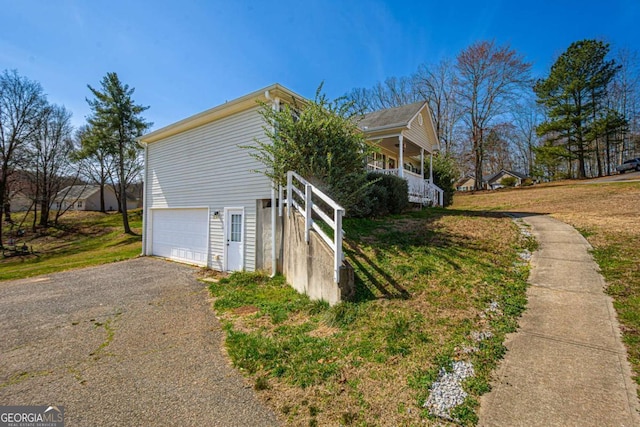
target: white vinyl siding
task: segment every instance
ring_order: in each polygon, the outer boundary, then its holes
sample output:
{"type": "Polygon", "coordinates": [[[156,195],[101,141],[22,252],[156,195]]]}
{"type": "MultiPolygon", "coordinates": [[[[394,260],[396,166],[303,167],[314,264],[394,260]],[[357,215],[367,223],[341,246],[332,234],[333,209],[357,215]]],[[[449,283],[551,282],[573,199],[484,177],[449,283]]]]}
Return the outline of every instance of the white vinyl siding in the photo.
{"type": "MultiPolygon", "coordinates": [[[[174,207],[179,208],[208,206],[210,211],[210,249],[209,264],[212,268],[220,270],[224,267],[224,218],[222,214],[224,207],[243,207],[245,214],[245,269],[254,271],[256,260],[256,200],[270,198],[270,182],[264,175],[251,171],[264,169],[263,165],[249,155],[250,151],[239,146],[255,145],[254,138],[264,138],[263,121],[256,108],[233,115],[148,145],[146,209],[174,207]],[[216,211],[220,213],[218,218],[213,217],[216,211]]],[[[148,228],[147,236],[153,234],[148,228]]]]}

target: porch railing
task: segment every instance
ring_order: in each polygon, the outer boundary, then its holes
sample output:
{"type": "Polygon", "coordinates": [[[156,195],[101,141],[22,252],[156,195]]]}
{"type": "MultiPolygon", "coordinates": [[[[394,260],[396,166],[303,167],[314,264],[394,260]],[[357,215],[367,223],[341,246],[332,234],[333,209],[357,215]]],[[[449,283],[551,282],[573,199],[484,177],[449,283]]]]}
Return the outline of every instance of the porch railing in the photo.
{"type": "Polygon", "coordinates": [[[309,243],[311,229],[315,230],[322,239],[327,243],[334,253],[334,281],[339,284],[340,270],[344,257],[342,247],[343,234],[342,225],[342,220],[345,210],[327,195],[304,179],[294,171],[287,172],[287,189],[286,187],[287,212],[289,215],[291,207],[295,208],[303,217],[305,221],[305,241],[309,243]],[[313,218],[314,215],[322,220],[332,231],[333,236],[331,236],[316,223],[313,218]],[[322,201],[323,203],[314,202],[314,197],[322,201]]]}
{"type": "MultiPolygon", "coordinates": [[[[405,169],[403,172],[403,177],[408,183],[408,187],[409,201],[413,203],[430,204],[428,203],[439,206],[443,206],[444,191],[428,179],[424,179],[419,175],[405,169]]],[[[400,169],[372,169],[368,169],[377,173],[394,175],[399,176],[400,169]]]]}

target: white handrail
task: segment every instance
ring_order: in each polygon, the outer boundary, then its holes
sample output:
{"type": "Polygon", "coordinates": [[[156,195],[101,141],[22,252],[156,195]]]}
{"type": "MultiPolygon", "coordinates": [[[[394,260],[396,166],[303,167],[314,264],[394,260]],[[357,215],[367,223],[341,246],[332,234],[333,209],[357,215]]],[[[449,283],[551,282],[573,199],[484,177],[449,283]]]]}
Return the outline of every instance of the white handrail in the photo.
{"type": "MultiPolygon", "coordinates": [[[[409,200],[412,202],[425,204],[430,203],[433,205],[443,206],[443,190],[428,179],[424,179],[420,174],[416,174],[407,170],[403,170],[403,177],[407,182],[408,186],[409,200]]],[[[400,169],[376,169],[370,171],[377,173],[399,176],[400,169]]]]}
{"type": "Polygon", "coordinates": [[[310,234],[312,227],[319,235],[334,251],[334,282],[339,283],[339,274],[343,259],[342,243],[344,232],[342,229],[342,221],[345,211],[341,206],[320,190],[311,184],[294,171],[287,172],[287,188],[286,192],[287,208],[287,213],[293,207],[301,213],[305,220],[305,241],[309,244],[310,234]],[[333,230],[333,239],[317,224],[313,221],[313,211],[333,230]],[[316,196],[328,205],[333,211],[333,215],[324,212],[321,207],[313,202],[313,196],[316,196]],[[302,203],[300,203],[295,199],[294,194],[300,198],[302,203]],[[296,184],[301,185],[305,190],[301,191],[296,184]]]}

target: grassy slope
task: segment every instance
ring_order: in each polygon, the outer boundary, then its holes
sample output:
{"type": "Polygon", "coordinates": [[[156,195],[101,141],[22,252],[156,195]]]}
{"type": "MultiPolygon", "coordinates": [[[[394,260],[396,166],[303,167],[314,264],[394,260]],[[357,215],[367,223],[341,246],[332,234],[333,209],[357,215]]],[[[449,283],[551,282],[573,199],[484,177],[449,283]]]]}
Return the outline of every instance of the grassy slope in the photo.
{"type": "Polygon", "coordinates": [[[296,293],[279,278],[272,280],[256,274],[236,274],[210,286],[216,299],[214,307],[223,320],[227,334],[227,348],[233,363],[253,379],[255,386],[286,422],[293,425],[422,425],[426,414],[421,406],[440,367],[460,358],[475,361],[478,377],[466,384],[471,396],[457,414],[464,424],[473,424],[477,396],[487,390],[490,371],[502,354],[504,333],[515,329],[515,319],[524,307],[527,268],[515,265],[518,251],[531,243],[523,240],[510,219],[471,212],[434,209],[383,220],[347,220],[344,225],[347,237],[346,254],[356,271],[357,300],[330,308],[296,293]],[[491,329],[496,336],[479,344],[480,350],[473,357],[463,353],[462,348],[470,345],[470,331],[491,329]],[[486,316],[484,312],[491,301],[498,301],[505,314],[486,316]]]}
{"type": "MultiPolygon", "coordinates": [[[[127,235],[122,232],[122,217],[118,214],[104,214],[96,212],[69,212],[61,217],[59,226],[50,228],[37,234],[29,234],[23,238],[18,238],[18,243],[24,242],[34,249],[35,255],[0,258],[0,280],[16,279],[51,273],[59,271],[96,265],[132,258],[141,253],[141,237],[137,235],[127,235]]],[[[139,233],[141,229],[141,210],[130,212],[130,222],[133,230],[139,233]]],[[[21,220],[18,214],[14,220],[21,220]]]]}
{"type": "Polygon", "coordinates": [[[462,209],[519,211],[547,213],[573,226],[581,232],[594,248],[593,254],[608,284],[608,292],[614,299],[614,305],[622,326],[623,338],[629,352],[629,358],[636,375],[636,382],[640,382],[640,183],[620,183],[589,184],[563,183],[520,189],[470,195],[457,195],[454,207],[462,209]]]}

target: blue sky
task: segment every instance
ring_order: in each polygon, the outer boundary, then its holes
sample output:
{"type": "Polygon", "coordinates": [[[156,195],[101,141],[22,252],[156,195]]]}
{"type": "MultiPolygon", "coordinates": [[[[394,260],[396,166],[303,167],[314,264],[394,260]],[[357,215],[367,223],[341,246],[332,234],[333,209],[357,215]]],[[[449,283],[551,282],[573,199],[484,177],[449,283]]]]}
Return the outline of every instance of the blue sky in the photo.
{"type": "Polygon", "coordinates": [[[22,75],[41,83],[51,102],[62,104],[72,111],[74,125],[83,124],[89,111],[85,99],[89,94],[87,83],[95,87],[107,72],[116,71],[123,81],[136,89],[134,100],[150,107],[145,116],[158,128],[276,82],[310,98],[321,81],[329,97],[337,97],[356,87],[369,87],[388,77],[410,75],[420,64],[434,62],[444,57],[454,57],[461,50],[477,40],[494,39],[500,44],[508,43],[534,65],[534,75],[544,76],[556,57],[574,41],[586,38],[601,38],[618,47],[640,50],[640,0],[585,0],[401,1],[333,1],[221,1],[21,0],[0,0],[3,20],[0,29],[0,69],[16,69],[22,75]]]}

